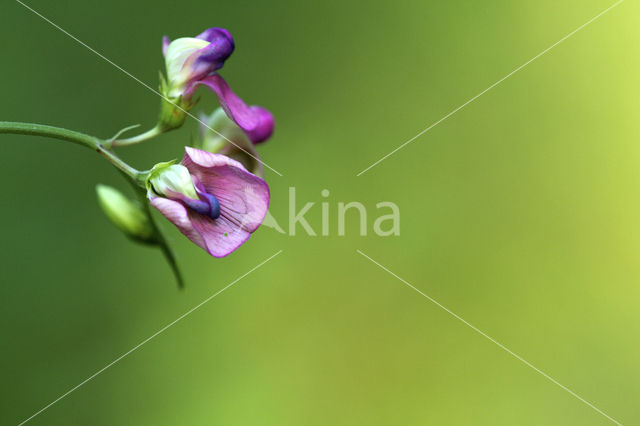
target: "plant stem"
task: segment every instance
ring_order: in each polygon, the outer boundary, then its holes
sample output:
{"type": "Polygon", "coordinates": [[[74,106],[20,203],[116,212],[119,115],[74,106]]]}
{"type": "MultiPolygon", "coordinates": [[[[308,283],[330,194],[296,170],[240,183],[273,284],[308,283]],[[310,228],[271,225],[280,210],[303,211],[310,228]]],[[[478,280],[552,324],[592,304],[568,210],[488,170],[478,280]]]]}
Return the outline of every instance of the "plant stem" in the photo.
{"type": "Polygon", "coordinates": [[[134,190],[138,196],[145,212],[149,219],[154,231],[155,244],[160,248],[174,275],[179,289],[184,289],[184,279],[177,263],[177,260],[174,253],[153,217],[150,206],[147,199],[145,191],[139,187],[136,186],[132,183],[134,190]]]}
{"type": "Polygon", "coordinates": [[[176,260],[174,252],[171,248],[167,243],[161,233],[161,240],[162,238],[161,249],[173,272],[179,289],[184,289],[184,285],[185,286],[183,277],[176,260]]]}
{"type": "Polygon", "coordinates": [[[134,182],[140,186],[144,186],[144,180],[145,172],[141,172],[130,166],[118,157],[106,147],[107,143],[103,140],[93,136],[70,130],[51,126],[30,123],[10,122],[6,122],[0,121],[0,133],[18,134],[49,137],[70,142],[84,146],[97,152],[122,172],[134,182]]]}
{"type": "Polygon", "coordinates": [[[139,143],[153,138],[165,132],[160,125],[156,125],[156,126],[143,133],[133,137],[125,139],[111,141],[111,146],[116,147],[127,146],[139,143]]]}

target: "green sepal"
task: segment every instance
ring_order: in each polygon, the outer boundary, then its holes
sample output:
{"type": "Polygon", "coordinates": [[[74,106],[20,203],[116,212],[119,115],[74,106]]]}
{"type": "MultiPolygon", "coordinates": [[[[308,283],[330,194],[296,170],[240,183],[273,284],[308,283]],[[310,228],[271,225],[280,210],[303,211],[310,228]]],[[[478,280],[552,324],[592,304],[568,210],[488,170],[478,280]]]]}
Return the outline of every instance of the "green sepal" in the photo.
{"type": "Polygon", "coordinates": [[[175,129],[181,127],[185,122],[187,114],[196,104],[199,100],[185,99],[181,96],[175,97],[170,95],[171,89],[170,85],[163,74],[159,71],[160,86],[159,90],[162,98],[160,113],[158,121],[158,125],[163,132],[175,129]]]}
{"type": "Polygon", "coordinates": [[[176,159],[168,161],[155,164],[147,174],[144,184],[147,191],[148,196],[155,193],[150,180],[156,176],[165,169],[177,163],[179,161],[176,159]]]}

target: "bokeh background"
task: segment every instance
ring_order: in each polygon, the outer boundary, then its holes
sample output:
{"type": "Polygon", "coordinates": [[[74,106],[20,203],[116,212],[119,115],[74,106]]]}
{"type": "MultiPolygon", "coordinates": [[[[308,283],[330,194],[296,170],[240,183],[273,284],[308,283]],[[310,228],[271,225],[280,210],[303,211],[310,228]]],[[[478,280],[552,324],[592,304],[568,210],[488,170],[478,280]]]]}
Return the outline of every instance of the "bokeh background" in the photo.
{"type": "MultiPolygon", "coordinates": [[[[17,424],[280,249],[283,253],[31,421],[32,425],[569,425],[606,425],[609,421],[355,252],[358,248],[622,423],[640,424],[640,175],[640,72],[640,4],[628,0],[364,175],[355,174],[614,3],[606,0],[466,1],[281,1],[269,2],[173,0],[100,2],[30,0],[26,3],[154,88],[162,65],[160,37],[194,35],[213,25],[230,29],[238,47],[221,73],[247,102],[267,106],[277,116],[277,135],[260,149],[265,161],[285,176],[267,171],[274,217],[286,228],[288,217],[287,188],[296,187],[298,203],[316,202],[307,219],[319,232],[321,191],[329,189],[331,236],[283,235],[264,227],[228,259],[213,260],[159,218],[177,251],[188,283],[180,292],[159,252],[130,243],[104,218],[95,201],[94,184],[105,183],[128,191],[127,183],[102,159],[81,147],[42,138],[0,135],[2,184],[0,286],[0,424],[17,424]],[[359,236],[357,215],[349,216],[346,236],[337,236],[337,202],[360,201],[369,209],[368,227],[371,232],[378,201],[393,201],[402,209],[400,237],[359,236]]],[[[14,1],[3,1],[0,7],[2,51],[0,120],[29,121],[66,127],[105,137],[130,124],[153,125],[159,107],[158,97],[14,1]]],[[[191,119],[183,129],[119,153],[139,169],[179,156],[198,126],[191,119]]],[[[201,109],[214,109],[215,97],[202,91],[201,109]]]]}

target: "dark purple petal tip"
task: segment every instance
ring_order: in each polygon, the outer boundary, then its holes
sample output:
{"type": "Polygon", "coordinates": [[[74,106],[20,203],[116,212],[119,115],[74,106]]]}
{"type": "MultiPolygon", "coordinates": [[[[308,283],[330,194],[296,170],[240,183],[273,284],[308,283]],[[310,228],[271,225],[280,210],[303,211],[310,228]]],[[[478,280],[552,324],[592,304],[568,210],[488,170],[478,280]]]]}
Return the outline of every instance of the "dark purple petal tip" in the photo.
{"type": "Polygon", "coordinates": [[[203,65],[208,68],[208,72],[212,72],[222,68],[225,62],[233,52],[235,47],[233,38],[227,30],[220,28],[211,28],[196,37],[209,42],[210,44],[198,52],[195,66],[203,65]]]}
{"type": "Polygon", "coordinates": [[[232,52],[235,47],[235,43],[233,37],[229,31],[223,28],[214,27],[206,30],[194,38],[201,39],[211,43],[218,43],[223,42],[230,46],[232,52]]]}
{"type": "Polygon", "coordinates": [[[273,133],[275,124],[274,118],[270,111],[260,106],[251,106],[250,109],[258,116],[258,125],[252,130],[245,131],[251,140],[255,144],[261,143],[270,138],[273,133]]]}

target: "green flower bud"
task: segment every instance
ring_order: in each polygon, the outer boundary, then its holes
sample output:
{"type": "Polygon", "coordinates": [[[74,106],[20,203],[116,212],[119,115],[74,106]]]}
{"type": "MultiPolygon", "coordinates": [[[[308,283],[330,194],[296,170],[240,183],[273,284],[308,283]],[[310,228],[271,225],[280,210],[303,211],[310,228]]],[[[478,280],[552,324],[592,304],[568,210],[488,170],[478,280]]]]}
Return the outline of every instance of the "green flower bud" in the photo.
{"type": "Polygon", "coordinates": [[[208,117],[202,114],[200,127],[201,139],[201,148],[206,151],[216,153],[222,150],[226,145],[230,143],[229,140],[243,147],[249,146],[250,142],[241,128],[230,119],[222,108],[218,108],[208,117]]]}
{"type": "Polygon", "coordinates": [[[260,156],[256,148],[244,131],[233,121],[228,117],[225,111],[221,108],[217,108],[210,116],[201,116],[200,137],[200,148],[209,152],[221,154],[229,157],[239,162],[250,172],[260,177],[264,178],[264,171],[260,156]]]}
{"type": "Polygon", "coordinates": [[[126,197],[119,191],[109,186],[98,184],[96,190],[99,203],[102,209],[106,215],[114,225],[132,239],[142,242],[149,243],[153,242],[154,230],[150,222],[148,217],[138,204],[134,203],[126,197]]]}

